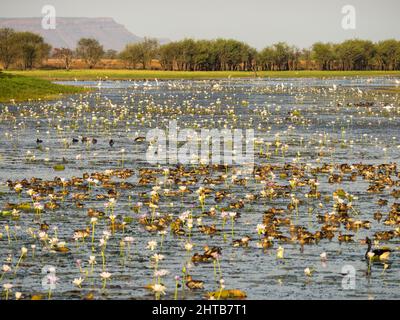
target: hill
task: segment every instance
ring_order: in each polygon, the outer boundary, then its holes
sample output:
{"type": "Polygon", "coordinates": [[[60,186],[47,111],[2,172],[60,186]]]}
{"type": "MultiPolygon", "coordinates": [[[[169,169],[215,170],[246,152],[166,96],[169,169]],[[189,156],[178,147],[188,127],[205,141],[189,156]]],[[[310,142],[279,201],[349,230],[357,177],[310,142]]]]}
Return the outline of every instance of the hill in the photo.
{"type": "MultiPolygon", "coordinates": [[[[103,45],[106,50],[109,49],[120,50],[124,48],[127,43],[140,42],[142,38],[132,33],[121,24],[117,23],[113,18],[66,18],[58,17],[56,21],[56,30],[44,30],[41,25],[42,18],[0,18],[0,28],[7,27],[12,28],[18,31],[29,31],[42,35],[46,41],[54,47],[66,47],[71,49],[75,49],[77,41],[83,37],[88,37],[97,39],[103,45]]],[[[160,39],[161,44],[167,40],[160,39]]]]}

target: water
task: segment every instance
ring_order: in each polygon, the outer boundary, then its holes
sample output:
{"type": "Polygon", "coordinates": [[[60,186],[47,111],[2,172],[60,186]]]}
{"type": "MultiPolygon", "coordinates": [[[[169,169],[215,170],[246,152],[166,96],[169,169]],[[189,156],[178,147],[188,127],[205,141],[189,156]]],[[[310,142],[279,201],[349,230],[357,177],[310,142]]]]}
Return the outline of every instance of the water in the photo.
{"type": "MultiPolygon", "coordinates": [[[[399,299],[399,236],[379,244],[394,249],[390,259],[390,267],[384,273],[382,264],[372,265],[371,274],[367,275],[368,265],[364,258],[366,246],[358,241],[377,232],[394,230],[399,226],[382,224],[392,204],[400,201],[389,194],[399,186],[388,187],[380,194],[366,192],[371,183],[359,176],[353,183],[345,173],[341,184],[328,183],[329,173],[318,173],[320,199],[304,198],[310,187],[288,188],[290,177],[280,177],[281,169],[276,169],[275,183],[285,187],[286,196],[246,201],[243,209],[232,209],[241,214],[234,224],[234,240],[249,235],[252,239],[248,248],[232,247],[230,218],[224,226],[221,217],[202,217],[202,223],[208,226],[213,224],[222,231],[212,236],[199,232],[196,219],[201,212],[196,191],[200,186],[211,187],[202,182],[206,175],[193,174],[197,180],[187,187],[193,192],[183,197],[161,195],[157,210],[161,215],[171,214],[175,217],[190,208],[195,219],[191,237],[194,251],[187,253],[183,247],[189,238],[166,233],[160,249],[161,235],[146,231],[138,221],[139,215],[132,210],[134,203],[150,201],[141,194],[149,195],[155,183],[140,184],[139,168],[159,168],[146,162],[147,142],[137,142],[134,138],[144,136],[152,128],[167,128],[170,119],[176,119],[180,128],[228,128],[255,129],[255,138],[264,144],[259,156],[260,146],[256,146],[255,168],[269,163],[281,167],[285,162],[304,167],[321,167],[324,163],[339,164],[372,164],[397,163],[400,156],[399,105],[397,96],[372,90],[395,85],[395,78],[349,78],[345,79],[282,79],[252,80],[233,79],[205,81],[133,81],[63,82],[69,84],[94,87],[94,91],[88,94],[63,98],[57,101],[23,103],[15,105],[0,105],[0,183],[0,209],[5,211],[7,203],[30,202],[29,196],[24,191],[20,197],[4,185],[8,179],[13,181],[35,177],[50,181],[57,177],[70,178],[122,167],[133,170],[133,175],[125,180],[134,186],[128,189],[116,188],[118,195],[114,213],[119,221],[127,217],[132,217],[124,233],[118,231],[108,239],[106,251],[106,269],[113,275],[103,291],[101,281],[102,261],[98,244],[104,230],[109,230],[109,219],[100,219],[95,230],[96,262],[94,272],[85,277],[84,272],[90,269],[87,260],[92,253],[90,235],[84,244],[74,242],[73,230],[91,227],[87,212],[89,208],[104,211],[105,199],[97,200],[96,195],[105,195],[110,188],[93,186],[83,208],[78,209],[71,194],[85,191],[75,189],[62,201],[57,201],[61,208],[43,211],[40,222],[34,213],[20,212],[20,218],[0,217],[0,255],[2,264],[16,265],[22,245],[29,249],[28,257],[22,261],[15,276],[12,272],[4,275],[2,282],[14,284],[13,292],[21,291],[27,299],[34,294],[48,295],[48,288],[41,283],[46,276],[46,266],[54,266],[58,280],[51,294],[54,299],[80,299],[91,291],[97,299],[154,299],[154,294],[144,287],[153,282],[154,267],[150,262],[150,256],[157,252],[165,255],[158,268],[170,271],[161,281],[167,288],[165,298],[174,298],[175,275],[182,276],[182,268],[195,252],[203,253],[203,245],[222,247],[221,272],[227,289],[245,290],[249,299],[399,299]],[[372,228],[349,232],[342,223],[332,240],[323,239],[317,244],[305,245],[303,251],[298,243],[281,243],[275,240],[272,248],[264,250],[257,247],[258,238],[256,226],[262,222],[263,212],[272,207],[286,208],[284,217],[314,233],[322,226],[316,217],[333,211],[333,200],[326,202],[323,198],[340,188],[359,198],[352,203],[359,215],[351,214],[355,220],[369,220],[372,228]],[[68,253],[54,253],[44,248],[43,243],[29,235],[27,229],[32,228],[36,235],[42,221],[50,225],[48,236],[55,237],[54,227],[58,227],[57,237],[72,250],[68,253]],[[342,286],[344,265],[355,269],[355,289],[347,290],[342,286]],[[135,240],[130,246],[130,252],[120,256],[120,240],[131,235],[135,240]],[[291,194],[302,200],[298,214],[287,210],[291,194]],[[98,144],[72,143],[72,138],[83,136],[98,139],[98,144]],[[354,234],[354,242],[340,244],[337,237],[338,232],[354,234]],[[278,140],[288,148],[284,155],[272,145],[267,152],[266,143],[274,143],[278,140]],[[158,248],[153,252],[145,247],[150,240],[158,240],[158,248]],[[283,261],[276,258],[276,250],[280,245],[285,249],[283,261]],[[71,281],[79,277],[86,278],[80,290],[71,281]],[[374,220],[373,214],[380,210],[385,216],[380,222],[374,220]],[[9,245],[4,227],[10,225],[12,241],[9,245]],[[312,277],[306,277],[303,270],[308,267],[314,270],[312,277]],[[388,206],[379,207],[377,199],[388,199],[388,206]],[[53,166],[63,163],[65,171],[54,171],[53,166]],[[36,244],[36,256],[32,258],[31,244],[36,244]],[[328,258],[324,264],[319,257],[325,251],[328,258]],[[75,260],[82,260],[82,274],[75,260]],[[109,146],[109,139],[116,141],[114,147],[109,146]],[[39,146],[36,142],[37,138],[44,141],[39,146]]],[[[228,182],[211,186],[215,191],[226,190],[231,195],[217,203],[212,195],[206,198],[206,211],[213,207],[224,208],[251,193],[259,195],[264,186],[250,174],[246,186],[231,184],[232,171],[240,177],[243,167],[228,168],[228,182]]],[[[219,290],[213,263],[186,266],[194,279],[205,281],[203,290],[179,290],[179,299],[204,299],[206,292],[219,290]]],[[[173,165],[161,165],[157,180],[164,181],[163,167],[173,169],[173,165]]],[[[208,176],[215,178],[226,173],[215,169],[208,176]]],[[[177,190],[179,186],[173,183],[160,189],[177,190]]],[[[289,229],[283,225],[279,231],[290,237],[289,229]]],[[[139,214],[152,212],[145,204],[139,214]]],[[[303,178],[313,177],[307,169],[303,178]]],[[[112,177],[111,181],[122,182],[120,178],[112,177]]],[[[197,166],[189,165],[186,170],[192,170],[197,166]]],[[[393,182],[400,180],[392,173],[393,182]]],[[[332,173],[340,173],[336,166],[332,173]]]]}

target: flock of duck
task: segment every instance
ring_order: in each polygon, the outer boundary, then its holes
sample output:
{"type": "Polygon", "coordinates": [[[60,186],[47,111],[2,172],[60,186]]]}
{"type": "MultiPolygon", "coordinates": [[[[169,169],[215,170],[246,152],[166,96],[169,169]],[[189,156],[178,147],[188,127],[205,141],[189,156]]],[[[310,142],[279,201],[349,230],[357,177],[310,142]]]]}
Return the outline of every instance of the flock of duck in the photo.
{"type": "MultiPolygon", "coordinates": [[[[396,95],[342,88],[260,85],[238,87],[222,82],[217,88],[214,82],[177,82],[160,89],[160,84],[144,91],[120,88],[92,93],[65,101],[1,106],[0,126],[4,139],[0,146],[1,173],[0,202],[0,277],[4,298],[29,299],[64,298],[96,299],[129,297],[182,299],[193,298],[223,299],[252,297],[263,298],[262,293],[252,294],[253,286],[278,270],[286,270],[286,275],[299,269],[295,257],[315,256],[324,264],[340,260],[344,251],[351,250],[353,263],[367,278],[389,275],[397,269],[400,226],[400,171],[395,160],[399,155],[397,124],[400,111],[396,95]],[[254,141],[255,163],[251,169],[224,164],[150,165],[144,160],[143,153],[148,145],[144,138],[147,129],[166,125],[171,118],[178,119],[181,127],[255,128],[257,135],[254,141]],[[46,286],[42,285],[44,263],[54,265],[56,271],[45,276],[46,286]],[[270,271],[254,272],[255,266],[262,261],[270,271]],[[252,279],[247,281],[246,272],[253,272],[252,279]]],[[[302,259],[300,283],[312,286],[320,268],[312,258],[302,259]]],[[[285,274],[278,281],[285,283],[285,274]]],[[[288,280],[287,287],[295,285],[288,280]]]]}

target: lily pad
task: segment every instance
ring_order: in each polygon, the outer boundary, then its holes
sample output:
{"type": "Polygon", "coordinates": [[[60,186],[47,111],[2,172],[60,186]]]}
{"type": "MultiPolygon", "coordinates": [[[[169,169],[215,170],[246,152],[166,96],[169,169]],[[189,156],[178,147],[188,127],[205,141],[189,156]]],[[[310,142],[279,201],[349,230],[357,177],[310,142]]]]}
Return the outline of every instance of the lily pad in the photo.
{"type": "Polygon", "coordinates": [[[124,217],[123,221],[124,219],[124,222],[128,223],[132,223],[134,219],[132,218],[134,217],[124,217]]]}
{"type": "Polygon", "coordinates": [[[1,215],[4,217],[7,217],[12,215],[12,212],[10,211],[1,211],[1,215]]]}
{"type": "Polygon", "coordinates": [[[25,202],[23,203],[15,204],[11,203],[7,203],[5,207],[7,210],[5,211],[11,211],[15,209],[19,211],[30,212],[34,212],[34,210],[31,203],[27,202],[25,202]]]}
{"type": "Polygon", "coordinates": [[[55,171],[63,171],[65,170],[65,166],[61,164],[57,165],[54,165],[53,168],[55,171]]]}
{"type": "Polygon", "coordinates": [[[26,211],[33,211],[33,207],[32,207],[31,203],[22,203],[17,205],[16,204],[16,208],[17,210],[26,211]]]}
{"type": "Polygon", "coordinates": [[[247,295],[244,291],[236,289],[228,289],[230,290],[226,290],[211,292],[208,293],[208,297],[212,297],[216,299],[243,299],[247,297],[247,295]]]}

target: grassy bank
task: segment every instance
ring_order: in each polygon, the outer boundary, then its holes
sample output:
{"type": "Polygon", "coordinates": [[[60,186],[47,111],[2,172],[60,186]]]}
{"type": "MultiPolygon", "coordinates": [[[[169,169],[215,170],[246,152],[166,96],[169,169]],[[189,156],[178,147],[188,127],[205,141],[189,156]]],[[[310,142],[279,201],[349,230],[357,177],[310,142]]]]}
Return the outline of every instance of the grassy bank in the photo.
{"type": "MultiPolygon", "coordinates": [[[[146,70],[105,70],[93,69],[91,70],[44,70],[22,71],[14,71],[12,73],[27,76],[36,77],[49,80],[89,80],[108,79],[113,80],[136,79],[209,79],[226,78],[230,77],[235,78],[246,78],[255,77],[255,72],[227,71],[195,71],[191,72],[185,71],[168,71],[146,70]]],[[[258,77],[287,78],[306,78],[345,77],[363,77],[386,76],[400,76],[400,71],[265,71],[256,73],[258,77]]]]}
{"type": "Polygon", "coordinates": [[[20,101],[25,101],[30,99],[34,100],[39,99],[48,99],[55,98],[60,94],[70,94],[83,92],[87,89],[82,88],[55,84],[47,80],[39,79],[36,77],[30,77],[0,72],[0,102],[7,102],[11,100],[20,101]]]}

